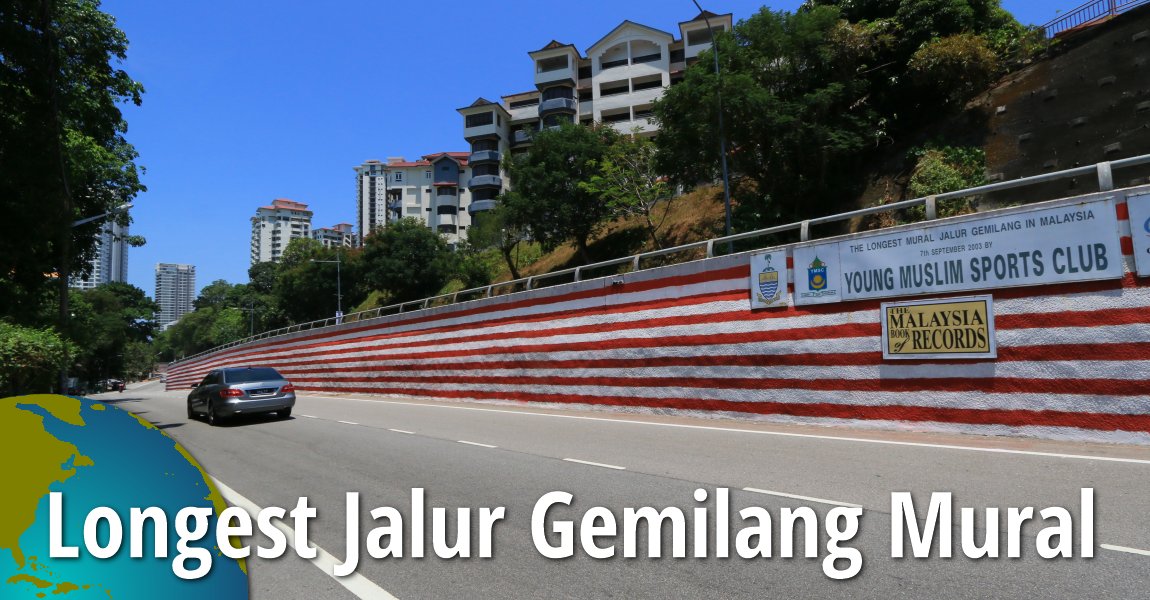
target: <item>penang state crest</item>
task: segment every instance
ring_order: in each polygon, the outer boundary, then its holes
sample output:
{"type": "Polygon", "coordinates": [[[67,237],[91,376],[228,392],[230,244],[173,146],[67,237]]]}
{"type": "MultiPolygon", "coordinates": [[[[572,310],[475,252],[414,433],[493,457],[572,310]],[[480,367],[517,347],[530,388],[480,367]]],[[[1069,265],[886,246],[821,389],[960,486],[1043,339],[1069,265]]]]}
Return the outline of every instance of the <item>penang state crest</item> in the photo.
{"type": "Polygon", "coordinates": [[[786,307],[788,303],[788,288],[787,255],[785,251],[765,251],[750,255],[749,287],[750,295],[750,306],[752,310],[761,308],[786,307]]]}
{"type": "Polygon", "coordinates": [[[760,300],[765,303],[773,303],[779,299],[779,272],[771,266],[771,255],[765,255],[766,264],[765,268],[758,274],[758,288],[761,295],[760,300]]]}

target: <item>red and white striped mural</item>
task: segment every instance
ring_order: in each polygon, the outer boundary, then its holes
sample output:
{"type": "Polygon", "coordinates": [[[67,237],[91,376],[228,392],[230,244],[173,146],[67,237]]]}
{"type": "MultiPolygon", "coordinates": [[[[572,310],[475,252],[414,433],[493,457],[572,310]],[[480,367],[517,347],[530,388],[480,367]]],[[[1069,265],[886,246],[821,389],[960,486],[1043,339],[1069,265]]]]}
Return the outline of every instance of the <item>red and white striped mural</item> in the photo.
{"type": "Polygon", "coordinates": [[[256,342],[169,366],[168,389],[185,389],[216,366],[257,364],[275,366],[302,391],[386,394],[423,397],[611,406],[637,410],[667,409],[788,421],[1150,443],[1150,281],[1133,277],[1129,223],[1123,202],[1117,208],[1128,274],[1121,280],[993,290],[999,358],[992,360],[882,361],[879,300],[750,311],[748,299],[748,255],[735,255],[453,305],[256,342]]]}

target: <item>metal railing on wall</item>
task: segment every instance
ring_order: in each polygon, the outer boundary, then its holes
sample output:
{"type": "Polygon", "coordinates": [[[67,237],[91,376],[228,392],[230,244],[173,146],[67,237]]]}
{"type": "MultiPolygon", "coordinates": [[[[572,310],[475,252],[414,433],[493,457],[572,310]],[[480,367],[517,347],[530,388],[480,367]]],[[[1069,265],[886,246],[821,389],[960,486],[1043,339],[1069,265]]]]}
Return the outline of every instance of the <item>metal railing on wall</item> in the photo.
{"type": "MultiPolygon", "coordinates": [[[[539,283],[552,279],[569,277],[575,282],[583,281],[585,273],[611,267],[623,267],[633,272],[644,270],[644,260],[650,265],[651,259],[702,251],[704,258],[714,258],[716,245],[798,231],[800,241],[811,241],[811,227],[850,220],[861,217],[924,206],[927,221],[938,218],[937,202],[1032,186],[1049,182],[1089,175],[1096,176],[1100,192],[1114,189],[1113,170],[1150,164],[1150,154],[1092,165],[887,204],[712,239],[556,271],[422,299],[390,305],[346,315],[340,319],[334,317],[290,326],[254,335],[183,358],[179,362],[190,360],[222,350],[266,339],[345,324],[367,321],[472,300],[533,290],[539,283]]],[[[620,274],[613,273],[599,278],[620,274]]]]}
{"type": "Polygon", "coordinates": [[[1140,5],[1150,3],[1150,0],[1094,0],[1073,9],[1042,26],[1048,39],[1076,28],[1109,18],[1132,9],[1140,5]]]}

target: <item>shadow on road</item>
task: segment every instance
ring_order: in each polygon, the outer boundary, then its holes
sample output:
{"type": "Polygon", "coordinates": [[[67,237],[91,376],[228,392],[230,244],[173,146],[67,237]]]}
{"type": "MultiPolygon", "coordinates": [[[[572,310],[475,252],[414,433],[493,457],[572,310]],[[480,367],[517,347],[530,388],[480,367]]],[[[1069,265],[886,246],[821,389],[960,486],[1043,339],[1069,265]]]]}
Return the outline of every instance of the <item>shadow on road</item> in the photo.
{"type": "MultiPolygon", "coordinates": [[[[244,427],[265,424],[285,423],[295,420],[295,417],[281,418],[277,413],[262,413],[260,414],[244,415],[236,416],[218,420],[216,426],[224,428],[244,427]]],[[[203,415],[197,415],[194,420],[208,427],[206,419],[203,415]]]]}

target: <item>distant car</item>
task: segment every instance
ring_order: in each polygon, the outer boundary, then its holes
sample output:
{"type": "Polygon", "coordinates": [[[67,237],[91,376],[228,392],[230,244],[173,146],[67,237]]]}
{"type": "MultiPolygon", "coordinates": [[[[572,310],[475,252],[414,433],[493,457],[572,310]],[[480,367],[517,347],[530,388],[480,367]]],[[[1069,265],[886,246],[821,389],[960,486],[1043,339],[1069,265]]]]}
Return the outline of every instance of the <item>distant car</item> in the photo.
{"type": "Polygon", "coordinates": [[[204,415],[211,426],[219,425],[222,419],[239,415],[275,412],[282,419],[289,418],[296,400],[293,385],[274,369],[269,367],[250,366],[215,369],[209,372],[199,384],[194,385],[187,399],[187,417],[192,420],[198,415],[204,415]]]}

